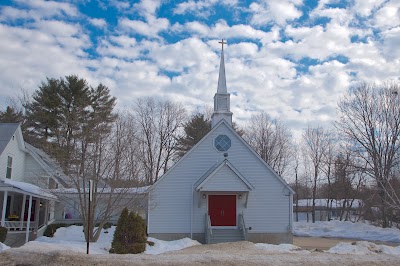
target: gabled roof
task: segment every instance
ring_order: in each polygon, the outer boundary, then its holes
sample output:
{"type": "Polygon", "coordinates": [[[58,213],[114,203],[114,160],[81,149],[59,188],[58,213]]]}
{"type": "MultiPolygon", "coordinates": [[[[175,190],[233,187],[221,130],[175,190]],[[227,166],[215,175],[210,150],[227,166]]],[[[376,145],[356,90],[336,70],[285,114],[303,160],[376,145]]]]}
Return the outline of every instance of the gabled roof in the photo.
{"type": "Polygon", "coordinates": [[[206,174],[201,177],[195,184],[196,189],[197,191],[201,191],[202,189],[215,175],[220,170],[225,166],[229,168],[235,173],[236,177],[240,179],[244,184],[246,187],[245,191],[250,191],[254,189],[254,185],[253,187],[250,182],[236,169],[226,158],[223,162],[216,166],[211,167],[206,173],[206,174]]]}
{"type": "Polygon", "coordinates": [[[205,136],[180,159],[163,175],[151,186],[151,190],[152,189],[158,185],[162,180],[172,172],[175,167],[183,161],[184,161],[186,157],[198,147],[201,143],[207,139],[209,135],[213,134],[213,132],[223,124],[249,149],[276,177],[292,194],[295,194],[295,191],[287,184],[285,180],[281,177],[273,170],[271,166],[268,165],[257,153],[231,126],[229,126],[228,122],[223,119],[218,123],[218,124],[211,129],[209,133],[205,136]]]}
{"type": "Polygon", "coordinates": [[[20,124],[18,123],[0,123],[0,154],[2,154],[7,145],[17,130],[20,124]]]}
{"type": "Polygon", "coordinates": [[[64,187],[69,187],[67,182],[68,178],[67,177],[63,172],[60,166],[47,154],[43,151],[25,142],[25,146],[27,153],[31,155],[39,164],[51,177],[56,179],[56,181],[64,187]]]}

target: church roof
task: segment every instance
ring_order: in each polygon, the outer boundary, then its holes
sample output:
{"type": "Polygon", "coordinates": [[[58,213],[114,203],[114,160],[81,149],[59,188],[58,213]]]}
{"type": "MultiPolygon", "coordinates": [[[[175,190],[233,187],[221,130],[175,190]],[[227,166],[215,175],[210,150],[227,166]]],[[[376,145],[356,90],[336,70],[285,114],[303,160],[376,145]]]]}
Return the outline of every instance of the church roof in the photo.
{"type": "Polygon", "coordinates": [[[227,167],[235,173],[236,177],[243,182],[242,187],[242,189],[237,189],[235,190],[249,191],[253,190],[255,188],[254,187],[235,167],[226,159],[219,164],[212,167],[196,182],[194,186],[195,186],[197,191],[202,191],[205,186],[215,175],[222,168],[226,166],[227,167]]]}
{"type": "Polygon", "coordinates": [[[19,123],[0,123],[0,154],[3,152],[10,140],[18,128],[19,127],[19,123]]]}
{"type": "MultiPolygon", "coordinates": [[[[249,144],[230,126],[228,122],[223,119],[216,125],[216,126],[212,128],[210,132],[205,136],[181,158],[163,175],[151,186],[151,190],[152,189],[158,185],[162,180],[172,172],[173,172],[175,167],[181,163],[187,157],[206,139],[220,126],[223,124],[242,142],[243,142],[248,149],[269,169],[284,186],[286,188],[293,194],[295,194],[295,191],[288,185],[284,179],[275,172],[269,164],[265,162],[249,144]]],[[[214,166],[210,168],[207,172],[209,172],[215,165],[214,166]]]]}

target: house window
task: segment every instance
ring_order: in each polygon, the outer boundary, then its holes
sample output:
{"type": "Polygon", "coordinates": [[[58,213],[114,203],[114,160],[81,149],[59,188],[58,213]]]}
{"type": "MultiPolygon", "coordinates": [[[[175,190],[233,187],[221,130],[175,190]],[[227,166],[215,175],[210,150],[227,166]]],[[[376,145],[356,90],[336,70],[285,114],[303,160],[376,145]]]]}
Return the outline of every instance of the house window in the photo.
{"type": "Polygon", "coordinates": [[[8,156],[7,165],[6,178],[11,179],[12,169],[12,157],[8,156]]]}
{"type": "Polygon", "coordinates": [[[220,151],[226,151],[230,149],[231,147],[231,141],[229,137],[225,135],[219,135],[215,138],[214,143],[214,145],[217,150],[220,151]]]}

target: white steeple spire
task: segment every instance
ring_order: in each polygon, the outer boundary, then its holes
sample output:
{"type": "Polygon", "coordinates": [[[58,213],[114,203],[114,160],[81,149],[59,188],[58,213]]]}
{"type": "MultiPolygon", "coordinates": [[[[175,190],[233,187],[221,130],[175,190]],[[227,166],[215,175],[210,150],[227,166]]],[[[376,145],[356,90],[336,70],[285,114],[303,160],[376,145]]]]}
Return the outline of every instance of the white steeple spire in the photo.
{"type": "Polygon", "coordinates": [[[224,55],[223,48],[221,54],[220,66],[219,73],[218,84],[217,93],[227,93],[226,80],[225,72],[224,55]]]}
{"type": "Polygon", "coordinates": [[[212,115],[212,128],[217,124],[223,119],[230,125],[232,125],[232,112],[230,112],[230,95],[227,91],[225,71],[224,56],[224,45],[226,42],[222,39],[221,43],[222,45],[221,57],[219,73],[217,92],[214,97],[214,111],[212,115]]]}

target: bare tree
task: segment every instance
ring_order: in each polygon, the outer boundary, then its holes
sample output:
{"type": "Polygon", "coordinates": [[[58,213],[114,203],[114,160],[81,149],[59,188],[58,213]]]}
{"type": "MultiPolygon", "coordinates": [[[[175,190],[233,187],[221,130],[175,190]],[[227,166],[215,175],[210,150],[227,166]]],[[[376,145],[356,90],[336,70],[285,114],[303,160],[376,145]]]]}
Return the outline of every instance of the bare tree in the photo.
{"type": "Polygon", "coordinates": [[[291,134],[282,121],[270,118],[264,111],[262,113],[252,116],[250,121],[247,126],[244,138],[255,150],[261,157],[264,160],[281,176],[285,174],[292,156],[291,134]]]}
{"type": "Polygon", "coordinates": [[[179,104],[169,101],[157,100],[153,98],[141,98],[137,100],[133,110],[133,115],[137,123],[137,130],[139,141],[139,151],[145,178],[147,184],[152,184],[157,181],[159,177],[167,171],[173,161],[177,141],[181,132],[180,131],[186,116],[185,109],[179,104]]]}
{"type": "Polygon", "coordinates": [[[338,103],[340,118],[336,125],[345,136],[356,143],[355,150],[360,158],[365,161],[367,173],[375,180],[381,201],[380,207],[382,218],[382,226],[387,228],[389,215],[391,214],[387,213],[389,205],[399,206],[398,193],[390,189],[390,183],[391,173],[394,167],[399,161],[400,115],[400,102],[399,93],[400,85],[398,81],[396,82],[390,82],[380,85],[364,83],[350,89],[346,95],[338,103]]]}
{"type": "Polygon", "coordinates": [[[316,203],[315,201],[317,193],[317,188],[318,182],[321,178],[321,174],[324,161],[323,161],[327,153],[327,148],[329,144],[331,139],[331,135],[326,131],[322,128],[313,128],[309,127],[303,131],[303,154],[305,163],[311,178],[312,184],[312,204],[311,208],[313,224],[316,220],[315,209],[316,203]]]}

